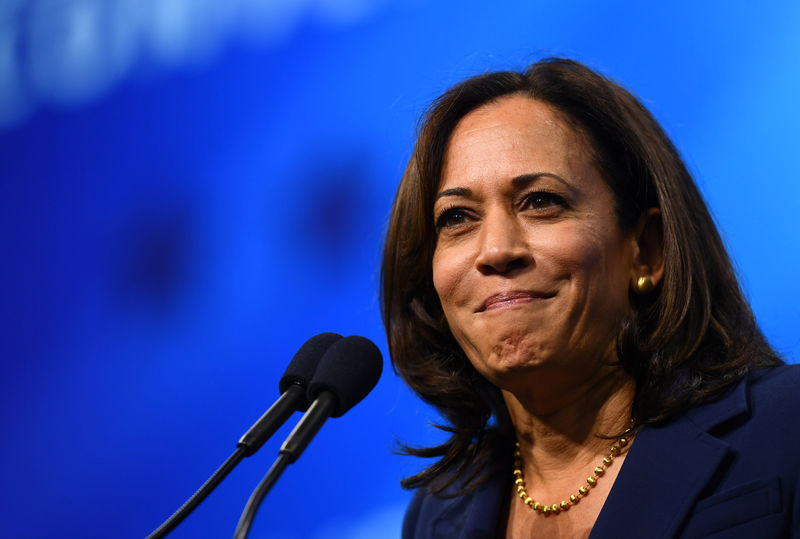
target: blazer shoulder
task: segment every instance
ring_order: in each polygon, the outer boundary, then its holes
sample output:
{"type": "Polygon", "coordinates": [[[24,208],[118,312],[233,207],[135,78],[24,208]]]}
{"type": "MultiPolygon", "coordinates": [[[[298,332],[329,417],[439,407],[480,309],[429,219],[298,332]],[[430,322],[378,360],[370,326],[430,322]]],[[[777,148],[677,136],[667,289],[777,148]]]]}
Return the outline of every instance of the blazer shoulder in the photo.
{"type": "Polygon", "coordinates": [[[459,515],[462,511],[461,504],[470,498],[469,494],[459,497],[444,497],[433,494],[428,488],[423,486],[416,489],[413,497],[406,511],[403,523],[402,534],[402,539],[430,539],[449,536],[456,537],[461,519],[459,515]]]}
{"type": "Polygon", "coordinates": [[[418,488],[407,510],[403,525],[403,539],[480,538],[490,538],[496,536],[497,527],[501,520],[506,495],[511,487],[512,473],[501,467],[498,471],[467,492],[461,492],[458,481],[444,490],[442,495],[433,494],[427,486],[418,488]]]}
{"type": "Polygon", "coordinates": [[[750,433],[759,433],[774,444],[785,445],[795,445],[800,442],[800,421],[795,420],[800,414],[800,365],[785,365],[772,368],[761,369],[752,373],[747,382],[747,403],[749,422],[750,433]]]}
{"type": "Polygon", "coordinates": [[[409,539],[413,538],[417,535],[416,531],[420,516],[420,512],[426,496],[425,490],[420,488],[415,491],[412,499],[407,508],[404,518],[402,528],[402,539],[409,539]]]}
{"type": "Polygon", "coordinates": [[[781,365],[776,367],[760,369],[751,373],[748,382],[751,404],[762,403],[777,406],[776,410],[798,410],[800,406],[800,364],[795,365],[781,365]]]}

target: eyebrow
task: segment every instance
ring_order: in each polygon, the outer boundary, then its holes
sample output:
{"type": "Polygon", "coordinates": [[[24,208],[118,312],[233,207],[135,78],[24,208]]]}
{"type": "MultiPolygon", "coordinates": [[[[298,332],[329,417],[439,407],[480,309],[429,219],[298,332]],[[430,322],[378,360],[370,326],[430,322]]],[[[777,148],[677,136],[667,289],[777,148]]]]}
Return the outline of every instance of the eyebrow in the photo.
{"type": "Polygon", "coordinates": [[[556,174],[544,172],[525,174],[513,178],[511,181],[513,187],[518,190],[522,189],[540,178],[545,177],[551,178],[558,181],[568,187],[570,186],[565,180],[556,174]]]}
{"type": "MultiPolygon", "coordinates": [[[[515,190],[520,190],[542,177],[548,177],[558,181],[568,187],[570,186],[564,179],[555,174],[544,172],[538,173],[530,173],[517,176],[511,179],[511,184],[515,190]]],[[[443,197],[452,196],[461,196],[468,197],[472,195],[472,191],[468,188],[464,187],[457,187],[442,191],[435,196],[435,201],[443,197]]]]}
{"type": "Polygon", "coordinates": [[[458,188],[453,188],[442,191],[436,195],[435,200],[438,200],[443,197],[450,196],[461,196],[468,197],[472,195],[472,191],[468,188],[462,187],[456,187],[458,188]]]}

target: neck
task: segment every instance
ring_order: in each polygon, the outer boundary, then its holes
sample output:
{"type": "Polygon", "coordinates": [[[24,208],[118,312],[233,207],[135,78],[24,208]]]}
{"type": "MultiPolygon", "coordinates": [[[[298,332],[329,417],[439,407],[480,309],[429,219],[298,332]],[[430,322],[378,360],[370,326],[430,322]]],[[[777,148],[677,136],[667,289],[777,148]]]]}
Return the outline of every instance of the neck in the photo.
{"type": "Polygon", "coordinates": [[[526,467],[539,476],[555,470],[565,471],[565,461],[582,468],[596,460],[598,455],[607,453],[612,441],[599,436],[617,436],[629,427],[631,406],[634,392],[634,382],[620,367],[604,365],[584,380],[574,383],[553,383],[553,379],[523,392],[502,391],[525,461],[526,467]]]}

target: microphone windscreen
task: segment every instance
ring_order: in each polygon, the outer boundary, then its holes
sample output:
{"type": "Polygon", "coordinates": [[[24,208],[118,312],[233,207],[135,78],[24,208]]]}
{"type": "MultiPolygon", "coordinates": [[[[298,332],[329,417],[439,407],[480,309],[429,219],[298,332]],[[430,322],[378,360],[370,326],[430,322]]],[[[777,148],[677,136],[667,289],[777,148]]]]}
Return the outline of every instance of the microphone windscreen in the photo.
{"type": "Polygon", "coordinates": [[[342,339],[341,335],[334,333],[322,333],[311,338],[305,342],[295,354],[279,382],[279,390],[282,395],[292,384],[296,384],[306,389],[308,385],[315,373],[322,358],[331,346],[336,342],[342,339]]]}
{"type": "Polygon", "coordinates": [[[350,336],[337,341],[330,347],[321,360],[308,387],[309,401],[313,401],[322,391],[329,391],[336,396],[336,407],[331,417],[339,417],[359,402],[373,389],[381,375],[383,363],[380,351],[374,343],[366,338],[358,336],[350,336]]]}

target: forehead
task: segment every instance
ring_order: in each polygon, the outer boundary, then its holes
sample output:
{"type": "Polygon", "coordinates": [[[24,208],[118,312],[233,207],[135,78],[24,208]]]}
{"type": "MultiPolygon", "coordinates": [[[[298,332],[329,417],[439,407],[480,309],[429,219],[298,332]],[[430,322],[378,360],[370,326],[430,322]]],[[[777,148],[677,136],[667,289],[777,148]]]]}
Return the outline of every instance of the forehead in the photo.
{"type": "Polygon", "coordinates": [[[558,112],[550,106],[526,96],[516,94],[504,97],[475,109],[461,119],[453,131],[447,144],[439,189],[455,182],[467,182],[477,180],[512,178],[519,175],[537,172],[548,172],[563,176],[584,176],[588,167],[592,167],[591,151],[584,138],[566,123],[558,112]]]}

